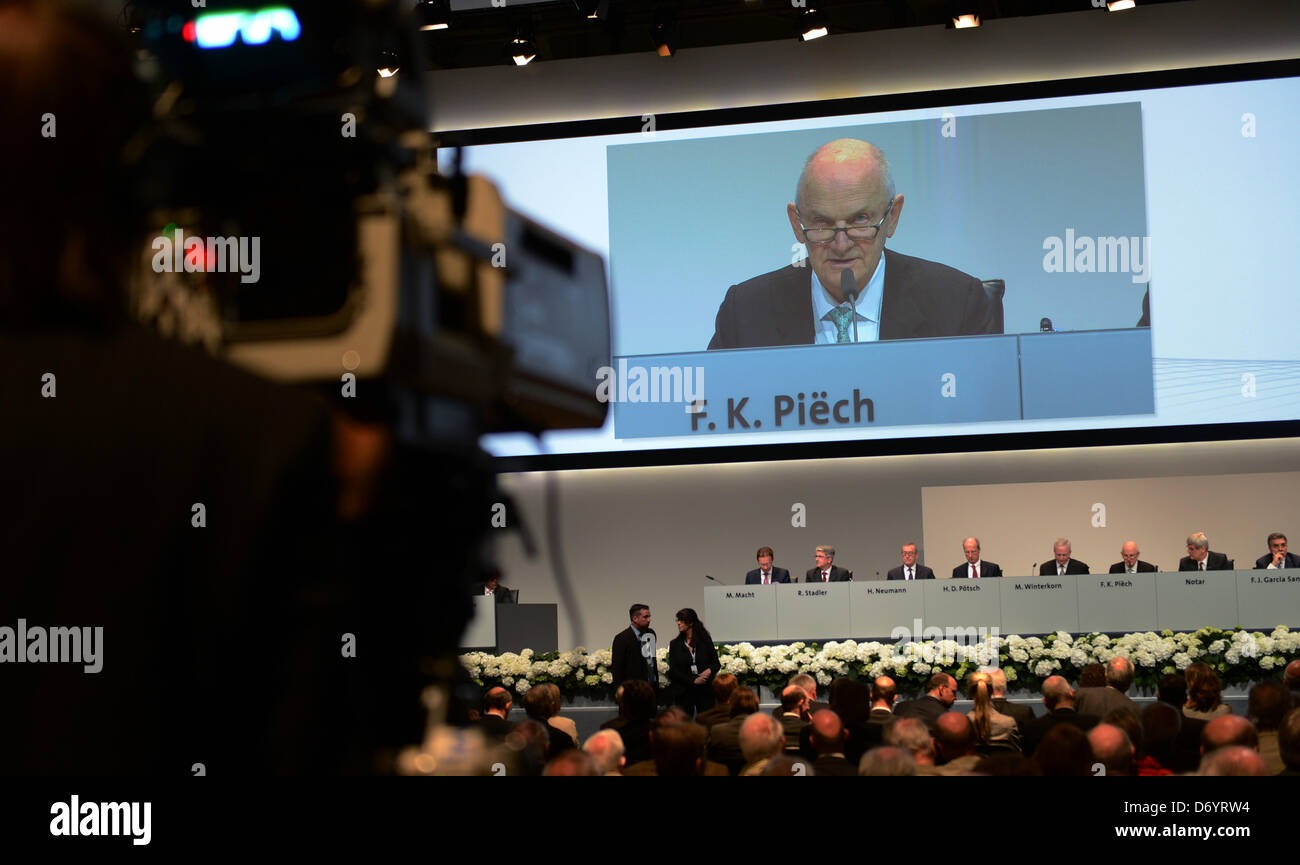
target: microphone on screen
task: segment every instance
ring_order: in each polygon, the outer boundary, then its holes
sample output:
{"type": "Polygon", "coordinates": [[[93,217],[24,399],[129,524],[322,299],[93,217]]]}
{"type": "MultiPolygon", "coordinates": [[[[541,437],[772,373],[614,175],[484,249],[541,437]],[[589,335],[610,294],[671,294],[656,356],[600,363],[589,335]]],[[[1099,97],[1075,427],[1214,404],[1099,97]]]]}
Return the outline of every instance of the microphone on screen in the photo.
{"type": "Polygon", "coordinates": [[[704,574],[705,578],[715,582],[721,583],[717,579],[711,576],[712,575],[704,574]]]}
{"type": "Polygon", "coordinates": [[[1060,332],[1054,328],[1052,320],[1047,317],[1040,318],[1040,332],[1047,333],[1051,333],[1060,332]]]}
{"type": "Polygon", "coordinates": [[[856,282],[851,269],[846,269],[841,272],[841,295],[850,303],[853,314],[853,341],[857,343],[857,316],[856,311],[857,289],[856,282]]]}

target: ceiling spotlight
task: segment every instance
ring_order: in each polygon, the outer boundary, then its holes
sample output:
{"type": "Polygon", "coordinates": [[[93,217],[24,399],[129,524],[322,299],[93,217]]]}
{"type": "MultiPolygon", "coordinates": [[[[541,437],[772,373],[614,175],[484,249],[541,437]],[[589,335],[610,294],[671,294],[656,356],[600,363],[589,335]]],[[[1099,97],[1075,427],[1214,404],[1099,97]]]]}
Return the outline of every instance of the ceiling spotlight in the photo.
{"type": "Polygon", "coordinates": [[[980,15],[967,13],[956,16],[952,18],[951,26],[956,29],[961,29],[976,28],[981,26],[980,15]]]}
{"type": "Polygon", "coordinates": [[[808,7],[800,18],[800,39],[805,42],[820,38],[828,35],[828,28],[825,16],[813,7],[808,7]]]}
{"type": "Polygon", "coordinates": [[[1135,0],[1108,0],[1107,5],[1107,11],[1112,12],[1122,11],[1135,8],[1136,4],[1135,0]]]}
{"type": "Polygon", "coordinates": [[[385,50],[380,52],[377,72],[381,78],[390,78],[396,75],[400,69],[399,61],[395,52],[389,50],[385,50]]]}
{"type": "Polygon", "coordinates": [[[670,57],[675,54],[679,40],[678,25],[675,17],[671,12],[663,11],[656,15],[653,33],[657,54],[662,57],[670,57]]]}
{"type": "Polygon", "coordinates": [[[419,31],[428,31],[448,29],[450,24],[450,0],[421,0],[416,9],[416,18],[419,31]]]}

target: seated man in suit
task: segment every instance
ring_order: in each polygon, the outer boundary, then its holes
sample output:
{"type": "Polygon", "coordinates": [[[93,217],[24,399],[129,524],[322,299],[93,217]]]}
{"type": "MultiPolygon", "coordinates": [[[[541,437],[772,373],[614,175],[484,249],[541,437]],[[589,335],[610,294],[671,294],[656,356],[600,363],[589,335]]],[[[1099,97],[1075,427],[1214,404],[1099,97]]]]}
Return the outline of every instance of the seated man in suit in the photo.
{"type": "Polygon", "coordinates": [[[846,732],[837,714],[828,708],[814,713],[810,726],[811,730],[810,741],[811,748],[816,755],[816,759],[813,765],[814,774],[818,776],[857,776],[857,767],[846,758],[845,753],[846,732]]]}
{"type": "Polygon", "coordinates": [[[1098,724],[1100,720],[1097,716],[1082,715],[1075,709],[1075,692],[1062,676],[1052,676],[1044,681],[1042,688],[1044,706],[1048,709],[1046,714],[1029,723],[1023,733],[1022,748],[1025,756],[1032,756],[1038,745],[1052,728],[1060,724],[1070,724],[1085,732],[1098,724]]]}
{"type": "Polygon", "coordinates": [[[715,706],[696,715],[695,721],[710,730],[715,724],[728,720],[730,716],[730,698],[740,684],[735,674],[723,673],[713,678],[712,687],[715,699],[715,706]]]}
{"type": "Polygon", "coordinates": [[[933,571],[928,567],[917,564],[918,551],[916,543],[910,542],[903,545],[901,549],[902,565],[889,570],[887,574],[887,580],[893,580],[934,579],[933,571]]]}
{"type": "Polygon", "coordinates": [[[499,582],[501,574],[500,569],[493,567],[487,573],[483,581],[473,584],[470,594],[475,596],[482,595],[493,596],[497,604],[513,603],[513,596],[511,590],[499,582]]]}
{"type": "Polygon", "coordinates": [[[490,741],[498,743],[504,740],[512,726],[508,719],[512,703],[511,692],[502,687],[492,687],[484,696],[484,713],[475,724],[490,741]]]}
{"type": "Polygon", "coordinates": [[[1066,538],[1058,538],[1054,543],[1054,561],[1044,562],[1040,568],[1040,576],[1086,575],[1090,573],[1088,565],[1081,561],[1073,559],[1070,541],[1066,538]]]}
{"type": "Polygon", "coordinates": [[[835,548],[830,545],[818,545],[815,550],[815,566],[807,571],[805,578],[805,583],[814,583],[848,581],[850,579],[849,573],[846,569],[834,565],[835,548]]]}
{"type": "Polygon", "coordinates": [[[820,147],[808,160],[799,179],[794,202],[787,204],[787,217],[797,243],[806,245],[809,258],[730,287],[719,309],[709,349],[840,343],[1002,332],[996,307],[977,278],[943,265],[884,249],[897,228],[905,200],[895,190],[888,162],[880,150],[866,141],[839,138],[820,147]],[[851,282],[858,301],[843,296],[844,284],[851,282]]]}
{"type": "Polygon", "coordinates": [[[1300,568],[1300,556],[1287,552],[1287,538],[1282,532],[1273,532],[1268,535],[1267,542],[1270,552],[1256,560],[1255,569],[1273,569],[1300,568]]]}
{"type": "Polygon", "coordinates": [[[956,579],[963,578],[993,578],[1003,576],[1000,566],[993,562],[981,561],[980,552],[980,543],[977,537],[968,537],[963,542],[963,551],[966,558],[966,563],[953,568],[952,578],[956,579]]]}
{"type": "Polygon", "coordinates": [[[1109,574],[1118,574],[1153,573],[1159,570],[1159,566],[1140,560],[1140,550],[1136,541],[1125,541],[1121,549],[1121,557],[1122,561],[1112,564],[1109,569],[1109,574]]]}
{"type": "Polygon", "coordinates": [[[992,680],[993,690],[993,706],[998,712],[1010,716],[1016,721],[1020,733],[1022,737],[1027,726],[1035,717],[1033,710],[1030,706],[1010,702],[1006,697],[1007,680],[1005,672],[1000,668],[995,668],[989,671],[992,680]]]}
{"type": "Polygon", "coordinates": [[[894,712],[896,718],[912,718],[920,720],[933,732],[935,725],[940,717],[951,709],[957,695],[957,682],[952,676],[942,672],[938,672],[933,674],[927,682],[927,693],[918,699],[907,701],[897,706],[894,712]]]}
{"type": "Polygon", "coordinates": [[[771,547],[763,546],[758,549],[757,558],[758,568],[751,570],[747,573],[745,583],[749,585],[756,584],[767,585],[775,583],[791,583],[789,571],[783,568],[773,567],[774,553],[771,547]]]}
{"type": "Polygon", "coordinates": [[[785,738],[787,752],[798,753],[800,732],[809,725],[810,717],[808,710],[809,700],[806,691],[797,685],[788,685],[782,692],[779,716],[777,718],[781,725],[785,738]]]}
{"type": "Polygon", "coordinates": [[[1208,537],[1202,532],[1197,532],[1187,537],[1187,545],[1188,555],[1180,560],[1179,571],[1193,571],[1230,570],[1229,558],[1224,554],[1208,550],[1208,537]]]}
{"type": "Polygon", "coordinates": [[[1076,693],[1076,708],[1081,714],[1102,717],[1114,709],[1123,709],[1131,712],[1136,716],[1140,716],[1140,711],[1137,705],[1126,693],[1134,680],[1134,669],[1132,664],[1126,657],[1116,656],[1107,663],[1105,675],[1107,684],[1103,687],[1080,687],[1076,693]]]}

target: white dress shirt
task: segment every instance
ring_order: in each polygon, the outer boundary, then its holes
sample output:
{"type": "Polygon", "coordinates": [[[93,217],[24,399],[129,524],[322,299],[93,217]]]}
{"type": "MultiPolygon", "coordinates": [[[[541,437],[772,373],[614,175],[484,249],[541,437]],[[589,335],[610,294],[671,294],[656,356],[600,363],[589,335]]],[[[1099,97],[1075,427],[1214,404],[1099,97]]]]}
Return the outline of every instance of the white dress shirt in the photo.
{"type": "MultiPolygon", "coordinates": [[[[885,258],[883,254],[864,290],[860,292],[856,305],[858,326],[857,331],[857,342],[878,341],[885,271],[885,258]]],[[[825,320],[825,316],[838,305],[822,285],[815,272],[809,265],[811,276],[811,293],[816,344],[836,344],[838,332],[834,320],[825,320]]],[[[852,323],[850,323],[849,338],[853,336],[852,323]]]]}

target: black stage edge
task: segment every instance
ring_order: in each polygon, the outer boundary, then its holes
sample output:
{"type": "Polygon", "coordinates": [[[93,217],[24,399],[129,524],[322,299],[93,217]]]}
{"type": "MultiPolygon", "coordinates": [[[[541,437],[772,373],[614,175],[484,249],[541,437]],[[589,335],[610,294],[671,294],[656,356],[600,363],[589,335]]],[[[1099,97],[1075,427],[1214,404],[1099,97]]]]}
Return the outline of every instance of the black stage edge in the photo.
{"type": "MultiPolygon", "coordinates": [[[[519,809],[498,807],[507,783],[494,778],[225,780],[208,777],[149,781],[10,779],[0,794],[0,833],[9,848],[81,854],[137,855],[284,849],[300,854],[327,850],[335,861],[343,850],[451,852],[446,842],[452,833],[479,838],[504,823],[520,841],[534,836],[576,840],[587,849],[612,833],[609,791],[600,785],[626,785],[626,781],[593,781],[578,786],[551,779],[527,780],[529,806],[519,809]],[[150,844],[134,845],[130,836],[51,836],[53,803],[69,803],[74,793],[80,802],[150,802],[150,844]],[[560,783],[567,805],[553,798],[560,783]]],[[[1178,842],[1210,843],[1246,844],[1290,839],[1290,801],[1297,784],[1290,778],[1257,778],[1231,782],[1194,778],[1112,780],[1092,778],[839,779],[836,794],[858,795],[819,817],[827,826],[864,819],[876,825],[872,840],[925,847],[924,837],[949,854],[965,850],[963,828],[981,827],[974,837],[995,837],[1008,844],[1040,839],[1121,849],[1143,844],[1178,842]]],[[[733,839],[723,819],[753,820],[755,796],[739,792],[749,781],[714,783],[702,794],[711,814],[701,835],[728,847],[733,839]]],[[[620,786],[617,801],[641,794],[648,805],[700,782],[664,779],[635,794],[620,786]]],[[[783,790],[791,796],[807,796],[791,788],[809,783],[792,780],[783,790]]],[[[512,796],[525,794],[515,785],[512,796]]]]}

